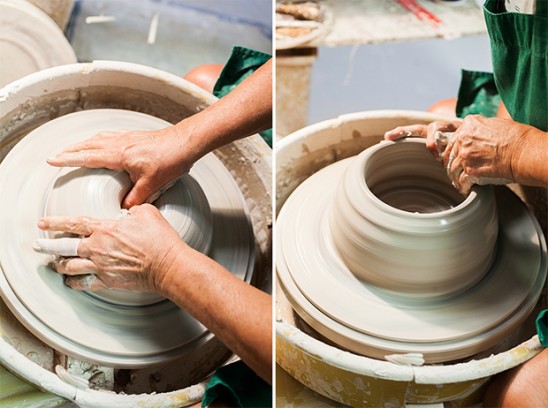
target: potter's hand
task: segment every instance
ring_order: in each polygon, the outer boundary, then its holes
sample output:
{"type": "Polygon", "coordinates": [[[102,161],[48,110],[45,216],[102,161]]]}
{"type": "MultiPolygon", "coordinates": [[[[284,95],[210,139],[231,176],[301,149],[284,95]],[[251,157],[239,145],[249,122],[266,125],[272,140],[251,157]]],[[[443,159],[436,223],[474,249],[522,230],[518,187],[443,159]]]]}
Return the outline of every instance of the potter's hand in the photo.
{"type": "Polygon", "coordinates": [[[384,138],[387,140],[396,140],[408,137],[418,137],[425,138],[427,148],[434,154],[436,158],[439,158],[443,152],[448,141],[439,142],[437,137],[440,133],[445,134],[454,132],[460,126],[461,122],[460,120],[450,121],[451,122],[439,121],[433,122],[427,125],[417,125],[401,126],[389,131],[385,133],[384,138]]]}
{"type": "Polygon", "coordinates": [[[134,131],[111,133],[104,132],[68,148],[55,157],[48,159],[48,163],[54,166],[69,166],[95,168],[104,168],[127,171],[134,185],[123,201],[122,206],[127,208],[147,202],[160,191],[178,178],[203,156],[212,151],[233,141],[267,129],[272,126],[272,60],[270,60],[249,76],[227,95],[204,110],[184,119],[177,124],[158,131],[134,131]]]}
{"type": "Polygon", "coordinates": [[[463,121],[461,126],[456,130],[453,138],[444,151],[442,157],[445,166],[453,184],[462,194],[468,194],[473,184],[506,184],[517,180],[514,174],[514,165],[520,159],[522,138],[526,126],[508,119],[488,118],[478,115],[469,115],[463,121]]]}
{"type": "Polygon", "coordinates": [[[533,164],[535,157],[539,154],[531,149],[532,144],[527,142],[543,133],[534,128],[507,119],[493,118],[487,118],[477,115],[469,115],[463,121],[447,122],[433,122],[427,126],[421,125],[400,127],[386,133],[385,139],[393,140],[408,136],[417,136],[427,138],[427,146],[436,156],[441,158],[451,180],[454,186],[464,195],[468,194],[473,184],[505,184],[513,181],[541,186],[546,173],[546,166],[540,163],[544,170],[533,164]],[[446,146],[435,142],[440,133],[453,132],[452,136],[447,141],[446,146]],[[528,160],[532,160],[530,164],[526,164],[528,160]],[[523,155],[524,150],[529,151],[523,155]]]}
{"type": "MultiPolygon", "coordinates": [[[[40,220],[37,226],[44,230],[61,231],[83,236],[76,248],[76,257],[60,258],[53,263],[58,273],[66,275],[66,285],[78,290],[97,290],[109,288],[140,292],[156,292],[171,261],[180,252],[184,252],[188,247],[155,207],[145,204],[129,209],[129,216],[119,220],[102,220],[84,217],[47,217],[40,220]]],[[[48,240],[37,240],[34,245],[34,249],[40,252],[56,255],[65,255],[65,244],[57,238],[48,240]]]]}
{"type": "MultiPolygon", "coordinates": [[[[62,259],[55,264],[56,271],[67,276],[65,283],[76,290],[97,290],[108,288],[145,292],[156,292],[172,301],[202,323],[266,381],[271,381],[272,365],[272,301],[270,296],[233,275],[222,266],[184,243],[155,207],[144,203],[129,210],[130,215],[119,220],[101,220],[82,217],[48,217],[39,221],[38,225],[42,230],[62,231],[84,236],[77,247],[77,257],[62,259]]],[[[34,247],[41,252],[55,253],[55,244],[51,243],[45,249],[37,248],[39,241],[34,247]]]]}
{"type": "Polygon", "coordinates": [[[50,165],[95,168],[106,168],[114,170],[126,170],[134,184],[132,188],[123,200],[122,207],[127,208],[147,202],[151,202],[157,197],[159,192],[187,171],[193,163],[192,155],[181,141],[174,126],[156,131],[137,131],[103,132],[67,148],[58,155],[47,160],[50,165]]]}

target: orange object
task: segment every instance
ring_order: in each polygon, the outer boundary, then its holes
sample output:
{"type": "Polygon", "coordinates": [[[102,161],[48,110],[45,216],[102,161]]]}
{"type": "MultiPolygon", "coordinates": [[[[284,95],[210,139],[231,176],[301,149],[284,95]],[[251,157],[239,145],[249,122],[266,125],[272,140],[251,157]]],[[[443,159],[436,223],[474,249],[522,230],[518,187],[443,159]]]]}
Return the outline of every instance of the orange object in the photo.
{"type": "Polygon", "coordinates": [[[431,23],[434,27],[438,27],[442,22],[439,18],[424,8],[420,5],[414,0],[398,0],[396,1],[406,9],[411,12],[419,19],[426,22],[431,23]]]}

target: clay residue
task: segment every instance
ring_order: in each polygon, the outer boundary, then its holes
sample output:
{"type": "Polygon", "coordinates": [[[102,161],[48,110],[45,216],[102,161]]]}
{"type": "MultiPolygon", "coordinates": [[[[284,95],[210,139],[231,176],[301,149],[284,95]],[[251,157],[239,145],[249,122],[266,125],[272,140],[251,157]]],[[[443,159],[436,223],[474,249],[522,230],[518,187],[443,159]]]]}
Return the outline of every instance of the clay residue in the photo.
{"type": "Polygon", "coordinates": [[[289,2],[285,2],[277,3],[276,8],[276,13],[284,16],[290,18],[297,20],[303,20],[320,21],[322,17],[321,9],[318,4],[310,1],[308,2],[289,2]]]}
{"type": "Polygon", "coordinates": [[[307,145],[307,154],[285,163],[278,165],[276,171],[276,209],[279,211],[293,190],[306,179],[319,170],[329,165],[341,160],[355,155],[370,146],[382,140],[382,135],[358,138],[354,137],[346,140],[341,140],[339,144],[326,146],[314,149],[307,145]]]}
{"type": "MultiPolygon", "coordinates": [[[[12,147],[25,135],[45,122],[66,114],[83,110],[107,108],[131,110],[148,114],[165,120],[171,123],[175,123],[194,114],[205,107],[186,108],[182,105],[170,99],[144,91],[121,87],[99,86],[91,86],[87,88],[78,88],[47,93],[27,101],[18,106],[10,112],[6,112],[0,120],[0,157],[3,158],[12,147]]],[[[11,95],[7,95],[8,100],[11,95]]]]}

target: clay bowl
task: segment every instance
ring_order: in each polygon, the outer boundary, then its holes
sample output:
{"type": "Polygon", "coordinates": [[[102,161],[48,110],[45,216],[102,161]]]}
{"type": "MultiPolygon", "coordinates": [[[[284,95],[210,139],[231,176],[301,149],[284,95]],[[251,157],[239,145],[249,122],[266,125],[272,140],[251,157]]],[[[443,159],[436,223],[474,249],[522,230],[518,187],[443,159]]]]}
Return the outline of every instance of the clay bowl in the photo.
{"type": "Polygon", "coordinates": [[[498,220],[493,191],[489,188],[476,188],[466,197],[461,196],[451,184],[443,167],[426,148],[424,140],[412,138],[396,142],[382,142],[363,151],[348,168],[339,185],[329,213],[329,221],[333,242],[345,263],[355,276],[363,281],[384,289],[408,295],[429,296],[439,296],[453,294],[471,287],[482,278],[489,269],[494,255],[498,229],[498,220]]]}

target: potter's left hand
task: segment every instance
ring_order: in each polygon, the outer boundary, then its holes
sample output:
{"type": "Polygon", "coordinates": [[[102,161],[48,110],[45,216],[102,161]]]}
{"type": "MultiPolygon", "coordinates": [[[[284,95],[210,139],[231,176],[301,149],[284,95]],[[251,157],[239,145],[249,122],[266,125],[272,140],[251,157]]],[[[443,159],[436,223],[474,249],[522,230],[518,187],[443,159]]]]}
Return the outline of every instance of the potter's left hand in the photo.
{"type": "Polygon", "coordinates": [[[426,139],[426,147],[433,153],[436,158],[440,157],[446,147],[436,143],[436,134],[440,132],[445,133],[451,133],[455,132],[461,124],[461,120],[456,120],[454,121],[436,121],[426,125],[416,125],[400,126],[385,133],[384,139],[389,140],[396,140],[408,137],[418,137],[426,139]]]}
{"type": "Polygon", "coordinates": [[[155,200],[162,189],[166,188],[192,166],[197,156],[186,140],[184,132],[173,125],[166,128],[154,131],[135,131],[101,132],[86,140],[68,147],[56,156],[48,159],[49,165],[94,168],[107,168],[113,170],[125,170],[134,184],[124,199],[122,205],[126,208],[155,200]]]}
{"type": "MultiPolygon", "coordinates": [[[[189,248],[154,206],[145,204],[129,209],[129,216],[119,220],[102,220],[85,217],[45,217],[38,222],[38,227],[44,230],[61,231],[83,236],[76,248],[76,257],[59,258],[53,263],[57,272],[67,276],[65,283],[74,289],[94,291],[109,288],[140,292],[156,292],[170,263],[175,256],[189,248]]],[[[55,255],[66,255],[66,247],[61,238],[35,241],[34,250],[55,255]]]]}
{"type": "Polygon", "coordinates": [[[272,60],[270,60],[249,76],[227,95],[207,108],[171,126],[155,131],[140,131],[102,132],[88,139],[67,148],[58,155],[47,160],[50,165],[95,168],[107,168],[113,170],[126,170],[134,184],[122,203],[123,208],[129,208],[147,202],[151,202],[166,188],[192,166],[195,162],[206,154],[233,141],[270,128],[272,123],[272,60]]]}

